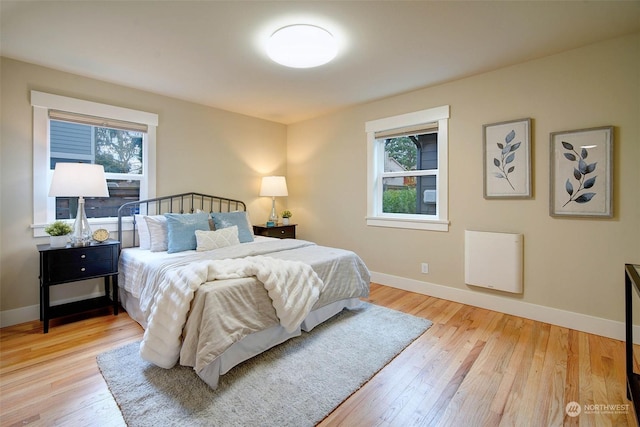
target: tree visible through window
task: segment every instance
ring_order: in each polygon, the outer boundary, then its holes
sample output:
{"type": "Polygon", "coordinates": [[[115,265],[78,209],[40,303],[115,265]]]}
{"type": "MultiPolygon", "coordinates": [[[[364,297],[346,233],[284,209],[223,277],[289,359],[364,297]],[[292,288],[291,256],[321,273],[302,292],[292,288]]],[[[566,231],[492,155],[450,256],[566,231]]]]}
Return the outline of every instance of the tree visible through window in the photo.
{"type": "Polygon", "coordinates": [[[103,165],[106,173],[117,173],[142,174],[142,146],[143,134],[140,132],[128,131],[99,127],[94,127],[96,138],[96,159],[95,163],[103,165]]]}

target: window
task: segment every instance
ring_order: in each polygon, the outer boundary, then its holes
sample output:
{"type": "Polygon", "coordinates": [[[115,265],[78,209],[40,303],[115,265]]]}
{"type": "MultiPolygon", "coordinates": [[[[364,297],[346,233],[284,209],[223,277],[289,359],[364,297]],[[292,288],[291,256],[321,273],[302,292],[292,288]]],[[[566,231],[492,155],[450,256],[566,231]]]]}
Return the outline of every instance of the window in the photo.
{"type": "Polygon", "coordinates": [[[368,144],[368,197],[367,224],[373,226],[422,229],[441,231],[448,231],[448,220],[447,197],[448,193],[447,170],[447,155],[449,106],[445,106],[367,122],[365,126],[368,144]]]}
{"type": "Polygon", "coordinates": [[[104,165],[110,198],[85,198],[85,210],[91,223],[113,229],[118,207],[124,202],[155,197],[155,138],[157,122],[157,115],[149,113],[33,91],[31,97],[34,115],[34,236],[42,236],[44,225],[56,219],[74,219],[77,209],[77,198],[48,197],[48,191],[56,162],[84,162],[104,165]]]}

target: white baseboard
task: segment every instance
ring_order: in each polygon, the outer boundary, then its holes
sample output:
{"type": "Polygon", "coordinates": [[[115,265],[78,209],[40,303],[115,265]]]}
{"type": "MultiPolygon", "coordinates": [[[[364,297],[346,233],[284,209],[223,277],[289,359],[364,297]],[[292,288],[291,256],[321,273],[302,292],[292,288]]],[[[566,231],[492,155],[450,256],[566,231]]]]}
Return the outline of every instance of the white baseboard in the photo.
{"type": "MultiPolygon", "coordinates": [[[[375,283],[465,304],[534,320],[614,339],[625,341],[625,324],[621,322],[524,302],[497,295],[476,292],[386,274],[382,273],[371,272],[371,281],[375,283]]],[[[640,326],[634,325],[634,344],[640,344],[640,326]]]]}
{"type": "Polygon", "coordinates": [[[31,305],[33,306],[22,307],[17,309],[7,310],[0,312],[0,327],[10,326],[34,320],[39,319],[39,313],[40,305],[31,305]]]}
{"type": "MultiPolygon", "coordinates": [[[[40,319],[40,306],[39,305],[33,305],[10,310],[5,310],[0,312],[0,327],[10,326],[35,320],[40,319]]],[[[50,302],[52,306],[81,300],[104,296],[104,292],[94,292],[90,294],[67,299],[63,299],[50,302]]]]}

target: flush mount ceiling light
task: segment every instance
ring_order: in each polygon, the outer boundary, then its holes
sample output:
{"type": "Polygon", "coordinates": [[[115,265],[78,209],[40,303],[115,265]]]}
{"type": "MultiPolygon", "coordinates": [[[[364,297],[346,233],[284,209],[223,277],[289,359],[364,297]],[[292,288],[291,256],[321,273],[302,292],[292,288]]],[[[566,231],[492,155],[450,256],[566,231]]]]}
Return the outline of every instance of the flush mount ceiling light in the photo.
{"type": "Polygon", "coordinates": [[[333,59],[337,53],[337,45],[336,41],[331,33],[324,29],[313,25],[300,24],[283,27],[273,33],[267,45],[267,54],[274,61],[282,65],[295,68],[309,68],[319,66],[327,63],[333,59]]]}

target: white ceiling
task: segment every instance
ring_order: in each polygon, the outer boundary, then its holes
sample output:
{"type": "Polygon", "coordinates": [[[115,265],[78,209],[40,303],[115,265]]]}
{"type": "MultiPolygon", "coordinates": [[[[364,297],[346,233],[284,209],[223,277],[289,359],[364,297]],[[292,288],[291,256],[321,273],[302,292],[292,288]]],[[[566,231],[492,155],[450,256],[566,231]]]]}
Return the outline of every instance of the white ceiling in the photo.
{"type": "Polygon", "coordinates": [[[640,1],[310,1],[24,1],[0,0],[0,53],[4,56],[106,81],[286,124],[306,119],[348,106],[452,80],[545,56],[611,38],[640,31],[640,1]],[[291,69],[273,63],[262,50],[266,37],[278,28],[293,23],[309,23],[323,26],[339,38],[341,45],[337,58],[331,64],[311,69],[291,69]]]}

